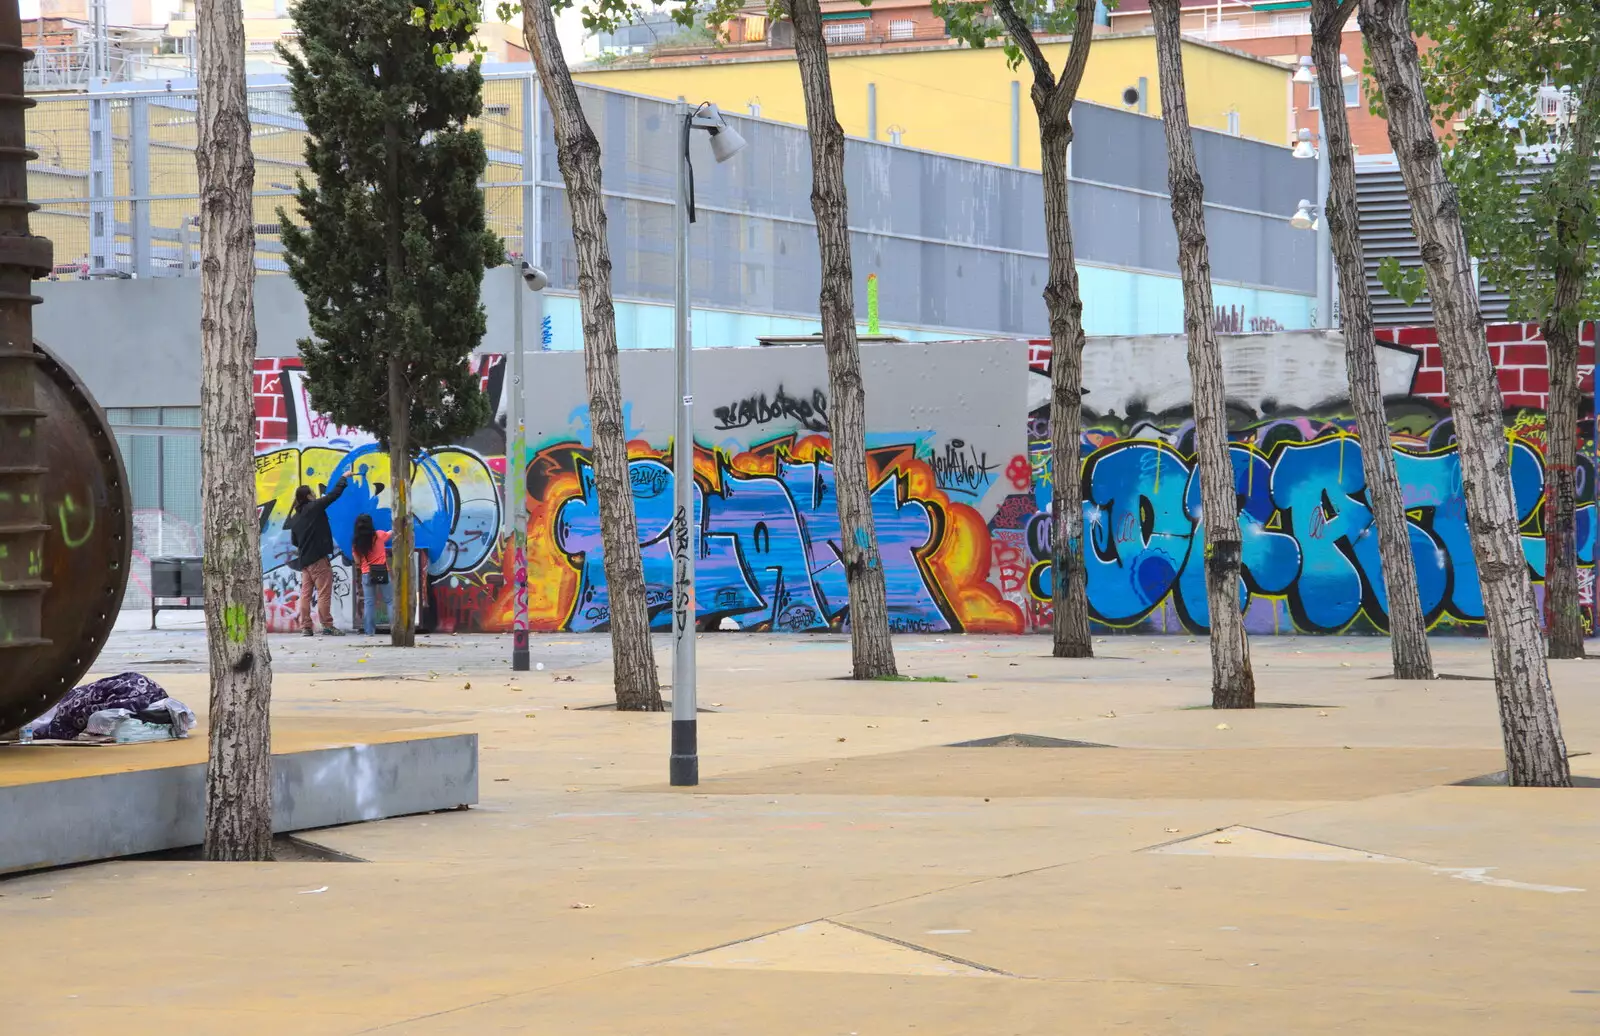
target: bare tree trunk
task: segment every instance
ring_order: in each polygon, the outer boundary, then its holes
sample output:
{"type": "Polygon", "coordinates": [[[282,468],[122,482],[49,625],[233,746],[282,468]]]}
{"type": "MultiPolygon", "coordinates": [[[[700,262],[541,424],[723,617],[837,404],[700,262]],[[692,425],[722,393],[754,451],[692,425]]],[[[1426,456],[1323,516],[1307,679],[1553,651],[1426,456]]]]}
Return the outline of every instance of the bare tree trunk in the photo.
{"type": "Polygon", "coordinates": [[[1069,120],[1051,121],[1041,109],[1041,162],[1043,175],[1048,264],[1045,294],[1052,343],[1050,423],[1053,485],[1052,510],[1052,654],[1059,658],[1093,657],[1087,598],[1087,574],[1083,558],[1083,523],[1081,474],[1082,376],[1085,337],[1082,324],[1082,308],[1069,215],[1067,152],[1073,135],[1069,120]]]}
{"type": "Polygon", "coordinates": [[[582,109],[558,39],[552,9],[547,2],[524,3],[524,35],[534,59],[552,113],[558,162],[566,185],[579,273],[578,284],[584,332],[584,351],[592,433],[592,461],[601,517],[603,561],[607,580],[617,709],[660,712],[663,707],[651,641],[645,582],[630,480],[622,406],[622,390],[603,195],[600,145],[582,109]]]}
{"type": "Polygon", "coordinates": [[[844,171],[844,135],[836,117],[818,0],[794,0],[791,9],[811,147],[813,175],[812,204],[817,228],[821,265],[820,313],[829,371],[830,392],[829,423],[831,431],[835,484],[842,543],[834,545],[843,559],[849,588],[848,618],[852,645],[852,676],[857,679],[873,679],[897,674],[890,633],[885,576],[877,544],[867,474],[865,439],[865,400],[854,311],[853,280],[844,171]]]}
{"type": "Polygon", "coordinates": [[[254,469],[253,364],[256,346],[253,292],[255,273],[254,167],[246,91],[243,16],[239,0],[214,0],[198,6],[198,143],[196,161],[200,196],[202,393],[201,438],[205,605],[211,687],[204,851],[209,861],[271,860],[273,807],[269,714],[272,672],[264,618],[261,559],[253,480],[240,475],[254,469]]]}
{"type": "Polygon", "coordinates": [[[1182,63],[1179,0],[1153,0],[1151,5],[1157,42],[1158,68],[1169,171],[1169,189],[1177,239],[1195,423],[1195,441],[1205,527],[1205,566],[1213,676],[1213,708],[1255,708],[1255,687],[1239,600],[1242,548],[1238,519],[1238,501],[1229,446],[1223,369],[1214,326],[1214,312],[1203,202],[1203,184],[1197,165],[1188,115],[1182,63]]]}
{"type": "Polygon", "coordinates": [[[1589,76],[1580,93],[1578,113],[1571,130],[1568,149],[1553,175],[1561,203],[1553,233],[1558,245],[1553,297],[1541,329],[1546,340],[1550,389],[1547,413],[1545,540],[1546,546],[1545,592],[1549,658],[1582,658],[1585,654],[1583,617],[1580,602],[1575,509],[1575,479],[1577,424],[1581,401],[1577,384],[1581,305],[1589,269],[1587,226],[1594,201],[1589,178],[1600,121],[1600,60],[1592,60],[1589,76]]]}
{"type": "Polygon", "coordinates": [[[390,357],[388,368],[388,397],[391,427],[389,449],[391,487],[393,547],[391,568],[394,597],[391,612],[391,646],[415,647],[417,591],[412,562],[418,557],[415,550],[415,531],[409,493],[412,473],[409,424],[410,394],[402,359],[390,357]]]}
{"type": "Polygon", "coordinates": [[[1409,18],[1409,0],[1362,0],[1361,23],[1388,115],[1388,131],[1406,186],[1432,304],[1456,434],[1469,527],[1485,607],[1510,784],[1521,786],[1571,786],[1570,773],[1519,532],[1497,381],[1491,366],[1455,189],[1444,173],[1409,18]]]}
{"type": "MultiPolygon", "coordinates": [[[[1346,108],[1342,103],[1326,103],[1321,108],[1323,138],[1319,145],[1328,149],[1330,180],[1325,216],[1328,221],[1339,278],[1342,328],[1344,335],[1350,398],[1361,443],[1367,500],[1376,526],[1387,608],[1392,658],[1396,679],[1429,680],[1434,674],[1402,495],[1390,438],[1377,363],[1372,314],[1359,232],[1355,169],[1346,108]]],[[[1340,55],[1343,27],[1359,0],[1314,0],[1312,50],[1322,98],[1343,97],[1340,55]]]]}
{"type": "Polygon", "coordinates": [[[1073,137],[1071,111],[1093,41],[1094,0],[1078,0],[1071,48],[1058,82],[1038,45],[1027,21],[1018,15],[1011,0],[995,0],[993,8],[1029,64],[1034,78],[1031,93],[1040,128],[1048,270],[1044,293],[1052,340],[1050,428],[1052,443],[1052,629],[1054,657],[1093,657],[1083,555],[1081,478],[1082,360],[1085,338],[1082,323],[1083,305],[1077,275],[1069,205],[1069,150],[1073,137]]]}
{"type": "MultiPolygon", "coordinates": [[[[387,385],[390,431],[389,442],[390,474],[392,485],[393,576],[394,602],[391,618],[391,644],[395,647],[415,647],[416,616],[412,564],[414,557],[414,529],[409,498],[410,478],[410,394],[404,358],[392,354],[389,360],[387,385]]],[[[399,192],[400,137],[398,125],[391,120],[385,126],[387,155],[387,276],[391,301],[391,320],[397,307],[399,288],[406,276],[403,244],[404,212],[399,192]]]]}

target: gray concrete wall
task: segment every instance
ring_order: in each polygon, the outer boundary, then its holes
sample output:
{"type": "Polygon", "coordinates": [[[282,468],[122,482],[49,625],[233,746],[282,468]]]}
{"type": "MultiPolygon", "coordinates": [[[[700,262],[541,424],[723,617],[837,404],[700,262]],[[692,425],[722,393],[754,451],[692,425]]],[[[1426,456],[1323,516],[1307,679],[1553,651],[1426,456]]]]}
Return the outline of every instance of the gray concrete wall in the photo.
{"type": "MultiPolygon", "coordinates": [[[[200,281],[199,277],[118,280],[36,282],[33,289],[44,301],[34,309],[35,336],[78,372],[102,407],[197,406],[200,400],[200,281]]],[[[297,356],[299,341],[311,334],[299,288],[287,276],[260,276],[256,282],[256,321],[259,358],[297,356]]],[[[510,350],[513,332],[511,287],[516,275],[507,267],[486,272],[482,298],[488,314],[488,330],[480,351],[500,354],[510,350]]],[[[524,315],[530,349],[537,342],[538,331],[531,310],[524,315]]]]}

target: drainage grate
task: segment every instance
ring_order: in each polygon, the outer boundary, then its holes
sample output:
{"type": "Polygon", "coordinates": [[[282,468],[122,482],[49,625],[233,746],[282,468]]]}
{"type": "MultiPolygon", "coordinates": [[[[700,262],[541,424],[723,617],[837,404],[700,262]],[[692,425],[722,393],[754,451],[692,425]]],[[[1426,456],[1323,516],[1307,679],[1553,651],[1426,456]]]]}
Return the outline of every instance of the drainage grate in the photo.
{"type": "Polygon", "coordinates": [[[990,747],[1013,748],[1111,748],[1115,746],[1078,740],[1064,739],[1032,734],[1015,733],[1004,735],[955,743],[946,747],[990,747]]]}
{"type": "MultiPolygon", "coordinates": [[[[1325,709],[1341,708],[1339,706],[1298,703],[1268,702],[1256,702],[1254,709],[1325,709]]],[[[1180,711],[1200,711],[1213,710],[1214,706],[1210,704],[1181,707],[1180,711]]],[[[1214,711],[1233,712],[1250,710],[1221,709],[1214,711]]]]}
{"type": "MultiPolygon", "coordinates": [[[[617,711],[617,705],[614,701],[590,705],[574,706],[563,706],[570,711],[617,711]]],[[[697,707],[696,712],[702,714],[716,713],[721,710],[715,708],[697,707]]],[[[662,698],[663,712],[670,712],[672,708],[672,703],[670,699],[662,698]]]]}
{"type": "MultiPolygon", "coordinates": [[[[1494,678],[1490,676],[1441,673],[1436,673],[1433,679],[1439,681],[1459,681],[1492,682],[1494,678]]],[[[1392,672],[1375,676],[1368,678],[1374,680],[1393,680],[1397,679],[1392,672]]]]}

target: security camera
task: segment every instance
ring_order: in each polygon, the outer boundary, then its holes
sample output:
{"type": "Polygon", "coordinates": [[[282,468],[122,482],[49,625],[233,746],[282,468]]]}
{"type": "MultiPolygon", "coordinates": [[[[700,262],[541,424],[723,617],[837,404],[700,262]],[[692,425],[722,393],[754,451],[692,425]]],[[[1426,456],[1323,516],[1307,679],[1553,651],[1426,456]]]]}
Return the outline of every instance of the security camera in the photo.
{"type": "Polygon", "coordinates": [[[550,281],[548,275],[540,268],[523,261],[520,265],[522,278],[526,287],[531,291],[536,292],[542,291],[549,286],[550,281]]]}

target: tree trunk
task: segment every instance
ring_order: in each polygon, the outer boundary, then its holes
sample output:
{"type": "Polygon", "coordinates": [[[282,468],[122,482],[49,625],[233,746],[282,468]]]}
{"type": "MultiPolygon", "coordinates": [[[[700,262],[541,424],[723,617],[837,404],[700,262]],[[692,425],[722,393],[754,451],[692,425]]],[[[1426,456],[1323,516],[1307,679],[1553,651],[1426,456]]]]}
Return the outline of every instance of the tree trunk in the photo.
{"type": "MultiPolygon", "coordinates": [[[[414,529],[409,498],[410,478],[410,395],[404,358],[394,354],[388,360],[389,455],[390,459],[394,605],[391,617],[391,645],[397,647],[415,647],[416,610],[412,566],[414,556],[414,529]]],[[[400,286],[406,274],[403,244],[404,212],[399,192],[400,127],[392,119],[386,124],[387,172],[387,276],[391,301],[390,320],[396,322],[400,286]]]]}
{"type": "Polygon", "coordinates": [[[645,581],[633,502],[623,418],[621,383],[599,145],[582,108],[558,39],[552,9],[548,3],[532,2],[524,4],[524,35],[534,59],[552,115],[558,162],[566,185],[576,254],[592,437],[592,462],[601,518],[603,560],[608,588],[617,709],[636,711],[663,710],[651,639],[645,581]]]}
{"type": "MultiPolygon", "coordinates": [[[[1388,428],[1377,363],[1372,314],[1359,232],[1355,167],[1346,109],[1342,103],[1322,105],[1322,147],[1328,148],[1329,192],[1323,216],[1328,221],[1339,278],[1342,329],[1344,336],[1350,399],[1361,443],[1367,500],[1376,527],[1396,679],[1432,680],[1434,673],[1401,489],[1388,428]]],[[[1312,48],[1322,98],[1343,97],[1340,55],[1343,27],[1357,0],[1315,0],[1312,48]]]]}
{"type": "Polygon", "coordinates": [[[1083,560],[1083,523],[1081,493],[1082,362],[1085,339],[1082,324],[1082,307],[1070,221],[1068,189],[1068,150],[1073,134],[1068,116],[1053,116],[1036,98],[1041,130],[1041,160],[1044,186],[1045,224],[1049,262],[1045,294],[1052,343],[1050,425],[1052,441],[1052,606],[1052,654],[1059,658],[1093,657],[1087,599],[1087,575],[1083,560]]]}
{"type": "Polygon", "coordinates": [[[205,606],[211,688],[204,850],[207,860],[271,860],[273,804],[269,714],[272,675],[263,605],[260,545],[253,480],[240,474],[254,470],[253,364],[256,345],[253,294],[255,272],[254,167],[246,91],[243,16],[239,0],[201,3],[198,16],[198,143],[196,161],[200,196],[202,393],[201,436],[205,606]]]}
{"type": "Polygon", "coordinates": [[[1172,212],[1177,238],[1195,422],[1195,442],[1205,528],[1205,574],[1209,609],[1214,708],[1255,708],[1255,687],[1239,599],[1242,544],[1238,521],[1238,501],[1229,446],[1223,369],[1214,326],[1214,312],[1203,202],[1203,184],[1197,167],[1184,87],[1178,0],[1155,0],[1151,6],[1156,34],[1159,80],[1167,151],[1172,212]]]}
{"type": "Polygon", "coordinates": [[[1406,185],[1430,296],[1454,423],[1469,527],[1485,607],[1510,784],[1521,786],[1571,786],[1570,773],[1519,532],[1497,379],[1491,366],[1455,189],[1444,173],[1410,24],[1408,0],[1362,0],[1361,23],[1388,115],[1388,133],[1406,185]]]}
{"type": "Polygon", "coordinates": [[[388,365],[388,396],[391,426],[389,449],[391,487],[393,548],[391,569],[394,597],[391,612],[391,645],[397,647],[414,647],[417,609],[416,583],[413,570],[413,561],[416,557],[414,524],[409,495],[411,476],[409,408],[409,394],[403,360],[391,356],[388,365]]]}
{"type": "Polygon", "coordinates": [[[1575,479],[1577,424],[1581,401],[1577,383],[1581,304],[1589,270],[1587,226],[1593,201],[1589,175],[1600,121],[1600,60],[1591,60],[1590,73],[1580,92],[1578,114],[1570,133],[1568,150],[1558,161],[1553,188],[1561,200],[1553,233],[1557,246],[1554,291],[1542,328],[1546,340],[1550,390],[1547,412],[1545,539],[1546,547],[1545,599],[1549,658],[1580,658],[1585,656],[1583,616],[1580,601],[1575,512],[1575,479]]]}
{"type": "Polygon", "coordinates": [[[873,679],[897,674],[890,632],[885,577],[876,539],[867,473],[865,439],[865,403],[853,300],[853,279],[844,174],[844,135],[836,117],[818,0],[797,0],[790,6],[795,30],[795,46],[805,100],[813,170],[812,205],[816,222],[821,262],[820,313],[829,371],[830,395],[829,420],[832,442],[835,487],[842,543],[834,545],[845,565],[849,594],[848,617],[852,647],[852,674],[855,679],[873,679]]]}

